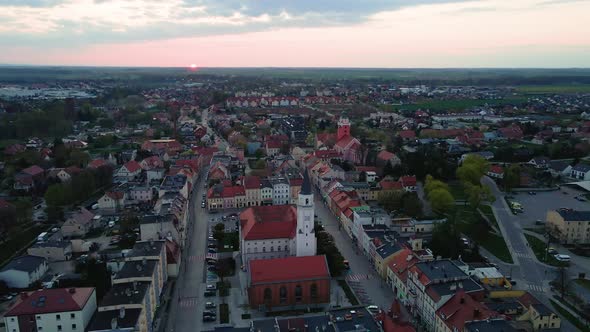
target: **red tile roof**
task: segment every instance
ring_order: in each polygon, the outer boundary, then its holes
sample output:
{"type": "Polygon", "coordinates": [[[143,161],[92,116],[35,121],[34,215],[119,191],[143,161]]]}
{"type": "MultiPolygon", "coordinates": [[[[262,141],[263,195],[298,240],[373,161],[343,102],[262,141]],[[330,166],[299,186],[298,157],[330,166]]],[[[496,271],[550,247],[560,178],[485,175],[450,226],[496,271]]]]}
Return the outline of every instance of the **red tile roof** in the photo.
{"type": "Polygon", "coordinates": [[[377,156],[378,159],[386,161],[393,159],[395,156],[395,154],[386,150],[382,150],[377,156]]]}
{"type": "Polygon", "coordinates": [[[332,149],[328,150],[318,150],[314,152],[314,155],[318,158],[323,159],[336,158],[340,157],[340,154],[336,151],[332,149]]]}
{"type": "Polygon", "coordinates": [[[122,191],[109,191],[105,193],[107,196],[114,200],[118,200],[123,199],[125,193],[122,191]]]}
{"type": "Polygon", "coordinates": [[[93,160],[88,164],[88,168],[91,168],[96,169],[103,166],[108,165],[107,162],[103,159],[97,159],[93,160]]]}
{"type": "Polygon", "coordinates": [[[330,275],[325,256],[319,256],[288,257],[284,258],[270,259],[250,260],[250,279],[252,285],[291,281],[306,280],[329,279],[330,275]]]}
{"type": "Polygon", "coordinates": [[[489,172],[497,174],[503,174],[504,172],[503,168],[501,166],[497,165],[493,165],[491,166],[490,167],[489,172]]]}
{"type": "Polygon", "coordinates": [[[294,238],[297,225],[297,215],[296,208],[291,205],[277,205],[275,206],[263,206],[251,207],[247,209],[240,214],[240,218],[242,231],[241,234],[244,240],[257,240],[279,238],[294,238]]]}
{"type": "Polygon", "coordinates": [[[51,313],[74,311],[78,311],[82,310],[91,296],[94,292],[94,288],[89,287],[87,288],[69,288],[47,289],[42,289],[35,291],[23,293],[24,295],[19,296],[15,304],[4,316],[12,316],[29,315],[51,313]],[[39,304],[44,302],[44,306],[39,304]]]}
{"type": "Polygon", "coordinates": [[[0,200],[0,209],[12,208],[15,206],[5,200],[1,199],[0,200]]]}
{"type": "Polygon", "coordinates": [[[412,187],[416,186],[417,180],[415,176],[402,176],[401,178],[400,176],[400,181],[403,187],[412,187]]]}
{"type": "Polygon", "coordinates": [[[22,172],[27,174],[33,176],[39,175],[44,173],[44,170],[40,167],[36,165],[32,165],[34,166],[31,166],[22,170],[22,172]]]}
{"type": "Polygon", "coordinates": [[[132,173],[137,171],[141,169],[141,165],[137,162],[134,160],[132,160],[128,162],[123,166],[128,170],[128,172],[132,173]]]}
{"type": "Polygon", "coordinates": [[[266,142],[266,148],[269,149],[274,149],[281,148],[282,146],[282,142],[274,140],[266,142]]]}
{"type": "Polygon", "coordinates": [[[464,331],[464,326],[467,321],[482,320],[494,317],[498,314],[491,310],[481,303],[476,301],[462,289],[454,294],[452,298],[447,301],[437,312],[437,315],[442,318],[443,321],[451,331],[455,330],[460,331],[464,331]]]}
{"type": "Polygon", "coordinates": [[[353,141],[357,141],[355,140],[357,139],[351,136],[346,136],[337,141],[335,145],[341,148],[345,148],[350,145],[353,141]]]}
{"type": "Polygon", "coordinates": [[[391,271],[397,275],[399,279],[405,283],[407,276],[407,272],[409,268],[420,260],[414,256],[411,249],[404,248],[401,253],[397,255],[389,262],[388,266],[391,271]]]}
{"type": "Polygon", "coordinates": [[[257,176],[245,176],[244,179],[244,185],[245,189],[259,189],[261,185],[260,178],[257,176]]]}
{"type": "Polygon", "coordinates": [[[403,186],[402,186],[401,182],[397,181],[387,180],[384,179],[379,182],[379,186],[384,190],[401,190],[403,186]]]}
{"type": "Polygon", "coordinates": [[[412,139],[416,137],[416,135],[414,131],[412,130],[404,130],[399,132],[399,136],[404,139],[412,139]]]}

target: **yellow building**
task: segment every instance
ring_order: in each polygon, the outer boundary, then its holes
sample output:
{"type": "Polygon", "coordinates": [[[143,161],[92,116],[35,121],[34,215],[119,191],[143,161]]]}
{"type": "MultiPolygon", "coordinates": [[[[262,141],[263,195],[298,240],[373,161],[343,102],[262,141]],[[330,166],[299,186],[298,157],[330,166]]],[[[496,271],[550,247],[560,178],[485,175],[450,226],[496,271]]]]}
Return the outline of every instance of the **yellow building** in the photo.
{"type": "Polygon", "coordinates": [[[529,321],[532,325],[533,331],[540,331],[546,329],[554,329],[559,330],[561,323],[560,317],[548,308],[548,307],[541,303],[531,303],[528,308],[528,309],[524,314],[517,318],[517,320],[522,321],[529,321]]]}
{"type": "Polygon", "coordinates": [[[392,242],[388,242],[380,246],[375,249],[374,262],[375,268],[379,275],[385,280],[387,279],[387,275],[388,267],[389,263],[399,254],[403,251],[403,248],[392,242]]]}
{"type": "Polygon", "coordinates": [[[562,209],[547,211],[546,222],[548,230],[554,237],[559,239],[564,244],[590,244],[590,211],[579,211],[571,209],[562,208],[562,209]]]}

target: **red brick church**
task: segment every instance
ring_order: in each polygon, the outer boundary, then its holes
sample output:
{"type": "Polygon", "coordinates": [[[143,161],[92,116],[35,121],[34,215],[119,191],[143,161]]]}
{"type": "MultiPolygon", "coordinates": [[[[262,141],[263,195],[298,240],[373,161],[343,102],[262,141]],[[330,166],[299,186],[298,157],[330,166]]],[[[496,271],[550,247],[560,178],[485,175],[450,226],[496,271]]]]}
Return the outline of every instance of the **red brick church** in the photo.
{"type": "Polygon", "coordinates": [[[322,307],[330,304],[330,275],[325,255],[317,256],[287,257],[283,258],[251,260],[249,264],[248,296],[250,307],[264,311],[270,311],[300,309],[322,307]]]}

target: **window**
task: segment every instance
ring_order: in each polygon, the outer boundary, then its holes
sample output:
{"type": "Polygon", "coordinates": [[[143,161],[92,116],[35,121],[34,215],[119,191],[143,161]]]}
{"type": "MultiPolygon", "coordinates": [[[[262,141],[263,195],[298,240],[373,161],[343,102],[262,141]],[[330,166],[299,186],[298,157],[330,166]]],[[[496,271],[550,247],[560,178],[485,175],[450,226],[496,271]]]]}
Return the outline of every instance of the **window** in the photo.
{"type": "Polygon", "coordinates": [[[57,329],[58,331],[62,331],[62,326],[61,325],[57,325],[57,329]]]}
{"type": "Polygon", "coordinates": [[[41,316],[36,316],[37,321],[38,320],[41,320],[41,316]]]}
{"type": "Polygon", "coordinates": [[[318,298],[318,289],[317,284],[313,283],[310,287],[310,296],[312,301],[316,301],[318,298]]]}
{"type": "Polygon", "coordinates": [[[302,300],[302,287],[299,285],[298,284],[295,288],[295,301],[297,302],[301,302],[302,300]]]}
{"type": "Polygon", "coordinates": [[[274,246],[271,246],[270,249],[271,252],[274,251],[274,246]]]}
{"type": "Polygon", "coordinates": [[[75,319],[76,315],[75,317],[75,313],[71,313],[70,315],[71,319],[75,319]]]}
{"type": "Polygon", "coordinates": [[[39,331],[43,331],[43,327],[38,327],[37,330],[39,331]]]}
{"type": "Polygon", "coordinates": [[[266,247],[262,247],[262,252],[266,252],[266,247]]]}
{"type": "Polygon", "coordinates": [[[283,304],[287,302],[287,291],[286,287],[282,286],[280,289],[279,295],[280,297],[280,303],[283,304]]]}
{"type": "Polygon", "coordinates": [[[263,297],[265,302],[269,302],[272,301],[272,292],[270,288],[265,288],[263,297]]]}
{"type": "Polygon", "coordinates": [[[76,330],[77,327],[76,324],[72,324],[72,330],[76,330]]]}
{"type": "Polygon", "coordinates": [[[289,246],[285,245],[284,250],[287,251],[288,251],[288,247],[289,246]]]}
{"type": "Polygon", "coordinates": [[[56,316],[56,320],[59,321],[61,320],[61,317],[58,313],[56,316]]]}

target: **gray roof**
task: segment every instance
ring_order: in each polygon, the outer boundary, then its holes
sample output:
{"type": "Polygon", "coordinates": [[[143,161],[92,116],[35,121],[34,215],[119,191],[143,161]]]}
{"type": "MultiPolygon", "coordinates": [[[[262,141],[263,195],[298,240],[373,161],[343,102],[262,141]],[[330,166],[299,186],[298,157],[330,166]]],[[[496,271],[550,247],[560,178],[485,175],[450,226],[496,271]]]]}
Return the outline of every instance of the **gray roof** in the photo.
{"type": "Polygon", "coordinates": [[[428,287],[435,291],[441,297],[455,294],[458,290],[462,288],[466,293],[474,292],[483,290],[483,287],[471,278],[455,281],[451,281],[433,284],[428,287]]]}
{"type": "Polygon", "coordinates": [[[30,247],[31,248],[66,248],[71,245],[71,241],[55,241],[49,240],[51,241],[37,242],[30,247]]]}
{"type": "Polygon", "coordinates": [[[555,313],[545,305],[542,303],[534,303],[530,305],[542,316],[549,316],[555,313]]]}
{"type": "Polygon", "coordinates": [[[506,332],[516,332],[517,330],[509,324],[507,320],[501,319],[494,319],[492,320],[485,320],[466,322],[465,327],[465,332],[497,332],[501,331],[506,332]]]}
{"type": "Polygon", "coordinates": [[[450,260],[446,259],[444,260],[438,260],[426,262],[421,262],[414,265],[419,268],[428,278],[432,282],[440,280],[455,278],[464,279],[468,276],[450,260]]]}
{"type": "Polygon", "coordinates": [[[142,303],[148,290],[150,287],[151,282],[144,281],[142,282],[131,282],[115,284],[110,289],[107,294],[106,293],[100,303],[99,307],[104,307],[116,305],[127,304],[138,304],[142,303]]]}
{"type": "Polygon", "coordinates": [[[308,171],[305,171],[302,185],[301,189],[300,194],[305,195],[310,195],[312,194],[311,183],[309,177],[308,171]]]}
{"type": "Polygon", "coordinates": [[[143,241],[141,242],[137,242],[127,256],[128,257],[156,256],[159,256],[164,249],[165,241],[143,241]]]}
{"type": "Polygon", "coordinates": [[[376,249],[377,254],[383,258],[386,258],[402,249],[398,244],[391,242],[389,242],[382,245],[376,249]]]}
{"type": "Polygon", "coordinates": [[[46,262],[46,259],[42,257],[29,255],[21,256],[13,259],[0,270],[2,272],[12,270],[22,271],[27,272],[32,272],[38,269],[39,266],[46,262]]]}
{"type": "Polygon", "coordinates": [[[151,277],[159,261],[151,260],[146,260],[144,261],[127,261],[116,275],[115,279],[124,279],[128,278],[141,277],[151,277]]]}
{"type": "Polygon", "coordinates": [[[590,211],[579,211],[571,209],[559,209],[555,211],[566,221],[590,221],[590,211]]]}
{"type": "Polygon", "coordinates": [[[117,327],[120,329],[132,329],[138,325],[138,321],[142,311],[142,309],[125,309],[123,318],[120,318],[120,310],[114,310],[95,312],[86,330],[90,332],[95,331],[112,331],[112,327],[111,323],[115,318],[117,322],[117,327]]]}
{"type": "Polygon", "coordinates": [[[560,172],[564,170],[571,165],[567,162],[563,161],[550,161],[549,164],[549,168],[556,171],[560,171],[560,172]]]}
{"type": "Polygon", "coordinates": [[[590,165],[586,164],[581,164],[581,163],[576,165],[571,169],[574,171],[583,172],[585,173],[590,171],[590,165]]]}

